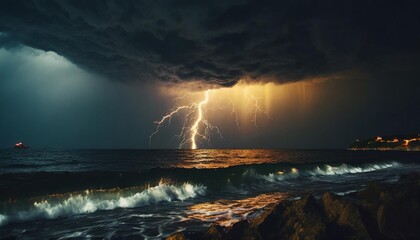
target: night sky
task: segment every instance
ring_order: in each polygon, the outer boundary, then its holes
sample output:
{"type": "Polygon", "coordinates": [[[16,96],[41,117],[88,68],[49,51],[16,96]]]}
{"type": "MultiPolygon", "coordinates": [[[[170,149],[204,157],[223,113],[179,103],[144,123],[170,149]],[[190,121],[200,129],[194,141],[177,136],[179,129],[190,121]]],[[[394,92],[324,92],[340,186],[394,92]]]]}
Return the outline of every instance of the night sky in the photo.
{"type": "MultiPolygon", "coordinates": [[[[150,135],[157,125],[153,124],[174,107],[174,97],[162,90],[172,87],[194,92],[210,88],[233,88],[241,79],[250,84],[276,83],[281,90],[281,98],[271,97],[270,117],[253,129],[234,129],[232,122],[215,122],[223,132],[223,138],[216,138],[201,147],[230,148],[345,148],[356,139],[380,135],[420,133],[420,2],[407,0],[391,1],[290,0],[282,1],[191,1],[187,0],[123,1],[62,1],[0,0],[0,148],[7,148],[20,141],[37,148],[148,148],[150,135]]],[[[173,126],[164,126],[162,132],[154,142],[153,148],[176,148],[177,144],[169,140],[173,134],[169,129],[176,127],[176,120],[173,126]]]]}

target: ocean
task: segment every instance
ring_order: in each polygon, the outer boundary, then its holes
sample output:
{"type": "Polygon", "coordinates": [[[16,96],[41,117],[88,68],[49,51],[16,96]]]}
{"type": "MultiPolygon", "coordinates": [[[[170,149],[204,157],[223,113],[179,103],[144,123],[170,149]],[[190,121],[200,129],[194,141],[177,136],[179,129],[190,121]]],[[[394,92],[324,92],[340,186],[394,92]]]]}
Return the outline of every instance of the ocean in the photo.
{"type": "Polygon", "coordinates": [[[213,223],[228,226],[237,221],[258,216],[265,209],[280,201],[299,198],[304,194],[311,193],[318,197],[327,190],[342,196],[360,190],[370,181],[393,182],[402,174],[420,170],[420,152],[326,150],[270,150],[266,149],[220,150],[209,149],[191,150],[53,150],[31,149],[2,149],[0,155],[0,238],[43,239],[161,239],[174,232],[188,229],[192,231],[204,229],[213,223]]]}

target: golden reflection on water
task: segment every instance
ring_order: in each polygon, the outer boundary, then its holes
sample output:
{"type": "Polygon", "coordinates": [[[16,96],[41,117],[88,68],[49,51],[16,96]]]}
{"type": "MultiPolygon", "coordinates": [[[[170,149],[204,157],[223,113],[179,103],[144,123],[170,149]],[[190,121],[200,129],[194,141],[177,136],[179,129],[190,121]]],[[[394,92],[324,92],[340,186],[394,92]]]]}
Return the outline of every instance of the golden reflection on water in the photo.
{"type": "Polygon", "coordinates": [[[279,202],[283,200],[287,197],[287,193],[274,192],[276,193],[262,194],[254,197],[236,200],[218,200],[214,202],[210,202],[202,203],[189,207],[187,214],[186,221],[196,220],[204,222],[215,223],[227,227],[244,219],[252,219],[260,215],[264,210],[272,208],[279,202]]]}
{"type": "MultiPolygon", "coordinates": [[[[265,163],[273,163],[277,162],[276,154],[277,156],[279,152],[274,150],[260,149],[234,149],[236,150],[228,149],[198,149],[200,150],[187,151],[183,151],[179,157],[182,160],[172,165],[172,167],[181,168],[213,169],[218,168],[225,168],[240,165],[258,164],[265,163]]],[[[283,153],[284,158],[286,153],[283,153]]]]}

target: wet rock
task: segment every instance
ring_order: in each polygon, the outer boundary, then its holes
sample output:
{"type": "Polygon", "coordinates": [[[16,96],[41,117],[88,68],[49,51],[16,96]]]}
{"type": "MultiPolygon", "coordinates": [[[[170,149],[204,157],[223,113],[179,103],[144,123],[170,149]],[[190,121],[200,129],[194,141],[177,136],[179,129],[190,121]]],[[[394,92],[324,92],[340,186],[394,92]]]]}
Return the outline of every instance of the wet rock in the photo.
{"type": "Polygon", "coordinates": [[[412,174],[402,177],[399,184],[395,186],[390,186],[388,190],[381,193],[380,200],[380,204],[377,210],[377,215],[376,215],[379,232],[390,239],[420,239],[420,195],[419,174],[412,174]]]}
{"type": "Polygon", "coordinates": [[[236,240],[234,239],[251,240],[257,240],[262,239],[262,238],[258,231],[256,227],[253,226],[250,222],[246,220],[241,221],[234,224],[229,232],[229,239],[236,240]]]}
{"type": "Polygon", "coordinates": [[[328,219],[328,227],[327,231],[329,239],[371,239],[371,238],[364,224],[360,213],[358,208],[355,204],[345,200],[331,193],[328,192],[323,194],[322,198],[322,202],[324,209],[326,215],[328,219]]]}
{"type": "Polygon", "coordinates": [[[263,209],[263,211],[257,216],[249,220],[250,225],[254,228],[258,228],[259,225],[267,219],[267,217],[275,211],[279,204],[274,204],[272,205],[267,207],[263,209]]]}
{"type": "Polygon", "coordinates": [[[275,207],[273,211],[267,215],[265,219],[258,225],[258,230],[262,236],[263,239],[276,239],[276,236],[278,236],[282,235],[282,227],[281,223],[283,219],[282,214],[287,205],[290,205],[290,201],[285,203],[281,203],[275,207]]]}
{"type": "Polygon", "coordinates": [[[170,235],[170,236],[165,239],[167,240],[187,240],[187,239],[184,233],[182,232],[177,232],[170,235]]]}
{"type": "Polygon", "coordinates": [[[202,239],[209,240],[226,239],[226,234],[224,228],[218,225],[212,225],[203,235],[201,238],[202,239]]]}
{"type": "Polygon", "coordinates": [[[285,210],[285,217],[287,217],[286,225],[292,227],[292,232],[288,233],[291,239],[324,239],[326,227],[323,215],[321,210],[319,206],[312,195],[309,195],[304,198],[293,203],[291,208],[285,210]]]}
{"type": "Polygon", "coordinates": [[[420,207],[420,178],[419,173],[409,173],[411,174],[401,176],[399,182],[395,184],[375,183],[371,183],[363,190],[357,194],[357,198],[360,202],[360,206],[363,219],[368,230],[373,239],[420,239],[420,207]]]}
{"type": "Polygon", "coordinates": [[[309,195],[297,201],[281,203],[277,209],[273,211],[259,227],[260,233],[263,239],[324,239],[326,226],[322,212],[312,195],[309,195]]]}

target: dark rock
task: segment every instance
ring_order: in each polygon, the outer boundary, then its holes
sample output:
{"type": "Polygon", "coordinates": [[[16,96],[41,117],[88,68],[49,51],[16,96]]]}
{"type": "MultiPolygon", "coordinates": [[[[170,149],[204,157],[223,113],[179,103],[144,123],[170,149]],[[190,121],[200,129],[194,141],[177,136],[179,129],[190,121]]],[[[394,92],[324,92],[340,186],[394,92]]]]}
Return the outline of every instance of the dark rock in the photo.
{"type": "Polygon", "coordinates": [[[297,201],[289,202],[282,202],[274,212],[268,216],[266,220],[260,225],[259,230],[263,239],[324,239],[326,226],[322,212],[312,195],[309,195],[297,201]]]}
{"type": "Polygon", "coordinates": [[[371,183],[363,190],[357,194],[357,198],[360,202],[361,213],[364,223],[373,239],[420,239],[420,207],[420,177],[418,173],[411,173],[406,175],[401,175],[399,182],[395,184],[375,183],[371,183]]]}
{"type": "Polygon", "coordinates": [[[255,228],[251,227],[250,223],[246,220],[242,220],[232,225],[232,226],[228,233],[228,239],[237,240],[235,239],[250,240],[254,240],[261,239],[261,237],[258,232],[255,228]]]}
{"type": "Polygon", "coordinates": [[[177,232],[170,235],[170,236],[165,239],[167,240],[187,240],[187,239],[184,233],[182,232],[177,232]]]}
{"type": "Polygon", "coordinates": [[[264,220],[258,225],[258,230],[262,236],[263,239],[276,239],[276,236],[280,236],[281,234],[282,227],[281,223],[283,219],[282,215],[281,215],[287,205],[290,205],[290,202],[283,202],[276,206],[272,212],[268,214],[264,220]]]}
{"type": "Polygon", "coordinates": [[[326,227],[322,212],[319,206],[316,202],[312,195],[309,195],[300,200],[293,203],[291,207],[285,211],[285,217],[287,217],[286,226],[293,227],[291,232],[288,233],[291,239],[324,239],[326,227]]]}
{"type": "Polygon", "coordinates": [[[328,226],[327,231],[329,239],[371,239],[367,230],[363,223],[361,215],[357,206],[353,203],[346,201],[331,193],[328,192],[323,194],[322,201],[324,208],[325,213],[328,219],[328,226]]]}
{"type": "Polygon", "coordinates": [[[274,205],[272,205],[265,208],[264,209],[259,215],[251,219],[249,219],[249,222],[252,228],[258,228],[259,225],[266,220],[269,215],[273,213],[273,211],[275,211],[278,206],[278,204],[274,205]]]}
{"type": "Polygon", "coordinates": [[[411,180],[397,186],[390,187],[388,191],[381,193],[380,205],[377,210],[377,220],[379,231],[385,236],[390,239],[420,239],[420,187],[416,182],[417,180],[411,176],[411,180]]]}
{"type": "Polygon", "coordinates": [[[226,234],[224,228],[218,225],[213,224],[204,234],[203,233],[202,239],[210,240],[225,239],[226,239],[226,234]]]}

